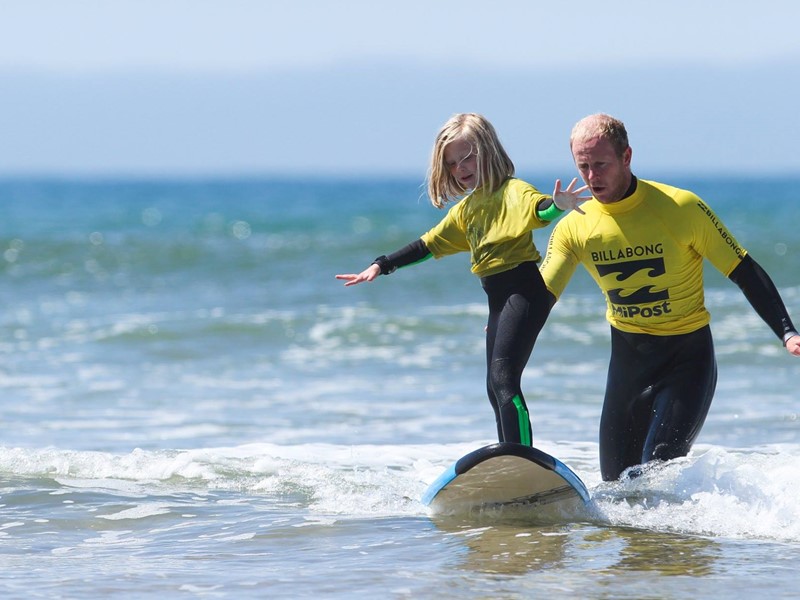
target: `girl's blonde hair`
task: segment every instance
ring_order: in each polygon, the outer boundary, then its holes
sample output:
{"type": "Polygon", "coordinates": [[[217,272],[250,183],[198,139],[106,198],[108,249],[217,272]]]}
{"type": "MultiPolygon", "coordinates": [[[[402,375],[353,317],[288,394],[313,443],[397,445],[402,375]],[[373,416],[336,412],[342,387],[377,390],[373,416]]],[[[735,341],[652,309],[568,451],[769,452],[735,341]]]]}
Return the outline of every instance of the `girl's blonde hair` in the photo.
{"type": "Polygon", "coordinates": [[[442,209],[447,202],[459,200],[467,191],[453,176],[445,163],[444,154],[445,148],[451,143],[458,140],[464,140],[468,142],[477,156],[477,181],[475,189],[481,188],[485,193],[492,194],[509,178],[514,176],[515,166],[502,146],[494,128],[488,120],[481,115],[473,113],[461,113],[453,116],[442,127],[436,137],[432,153],[427,179],[428,194],[433,205],[442,209]]]}

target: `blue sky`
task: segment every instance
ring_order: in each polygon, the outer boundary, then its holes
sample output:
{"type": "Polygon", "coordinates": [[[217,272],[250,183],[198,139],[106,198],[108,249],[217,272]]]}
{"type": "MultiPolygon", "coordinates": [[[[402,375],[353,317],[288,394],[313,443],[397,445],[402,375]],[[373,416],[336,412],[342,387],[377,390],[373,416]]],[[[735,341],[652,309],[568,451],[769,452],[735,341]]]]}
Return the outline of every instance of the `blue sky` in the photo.
{"type": "Polygon", "coordinates": [[[434,133],[454,112],[481,111],[493,121],[520,171],[573,172],[566,141],[573,122],[586,114],[603,110],[623,119],[629,127],[636,171],[800,174],[800,154],[795,151],[800,125],[795,109],[800,103],[800,3],[788,0],[759,2],[686,0],[657,3],[630,0],[614,2],[438,1],[256,1],[152,0],[0,2],[0,132],[0,174],[156,174],[423,175],[434,133]]]}

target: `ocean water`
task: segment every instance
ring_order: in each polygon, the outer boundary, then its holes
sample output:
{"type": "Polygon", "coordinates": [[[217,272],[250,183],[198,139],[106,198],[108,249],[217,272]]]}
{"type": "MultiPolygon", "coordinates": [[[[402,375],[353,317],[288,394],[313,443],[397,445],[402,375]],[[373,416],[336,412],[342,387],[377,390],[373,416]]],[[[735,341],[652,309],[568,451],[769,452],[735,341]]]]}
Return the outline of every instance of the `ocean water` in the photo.
{"type": "MultiPolygon", "coordinates": [[[[597,433],[608,355],[608,332],[601,295],[583,272],[577,274],[543,331],[523,379],[537,446],[564,461],[583,479],[593,496],[593,506],[573,521],[543,522],[480,518],[450,521],[430,516],[418,498],[444,468],[465,453],[494,440],[493,416],[484,392],[484,295],[464,255],[425,263],[346,290],[334,274],[361,271],[372,259],[412,240],[440,219],[415,180],[8,180],[0,181],[0,535],[0,594],[4,598],[432,598],[701,598],[798,597],[796,572],[800,565],[800,426],[797,397],[800,360],[788,356],[736,287],[708,268],[707,294],[721,371],[716,398],[693,453],[625,483],[603,483],[598,474],[597,433]]],[[[663,178],[700,193],[774,279],[796,321],[800,322],[800,263],[798,179],[663,178]]],[[[553,177],[528,178],[542,189],[551,190],[553,177]]],[[[544,249],[549,230],[540,230],[535,242],[544,249]]]]}

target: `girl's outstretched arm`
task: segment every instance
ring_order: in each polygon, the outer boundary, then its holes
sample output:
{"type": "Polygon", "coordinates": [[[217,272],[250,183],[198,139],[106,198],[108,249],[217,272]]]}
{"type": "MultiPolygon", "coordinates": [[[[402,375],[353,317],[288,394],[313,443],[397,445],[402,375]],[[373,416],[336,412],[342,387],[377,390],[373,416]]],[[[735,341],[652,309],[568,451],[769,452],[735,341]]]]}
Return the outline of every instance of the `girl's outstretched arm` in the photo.
{"type": "Polygon", "coordinates": [[[337,274],[335,279],[346,280],[345,286],[351,286],[365,281],[369,282],[374,280],[380,274],[387,275],[402,267],[419,263],[433,256],[421,239],[418,239],[388,256],[381,256],[375,259],[372,264],[359,274],[337,274]]]}
{"type": "Polygon", "coordinates": [[[358,274],[338,274],[334,277],[337,279],[346,281],[345,286],[352,286],[366,281],[369,282],[373,281],[381,272],[380,268],[377,264],[373,264],[358,274]]]}

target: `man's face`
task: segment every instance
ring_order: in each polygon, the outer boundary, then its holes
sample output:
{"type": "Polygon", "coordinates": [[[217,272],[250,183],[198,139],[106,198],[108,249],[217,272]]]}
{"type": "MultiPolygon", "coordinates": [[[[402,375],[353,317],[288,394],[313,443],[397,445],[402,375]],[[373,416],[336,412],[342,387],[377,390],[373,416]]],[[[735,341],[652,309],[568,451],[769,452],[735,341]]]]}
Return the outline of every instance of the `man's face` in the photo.
{"type": "Polygon", "coordinates": [[[595,199],[604,204],[616,202],[623,198],[631,182],[631,174],[630,167],[632,151],[629,146],[620,158],[611,144],[606,138],[596,137],[585,140],[575,140],[572,145],[572,151],[576,166],[595,199]]]}

